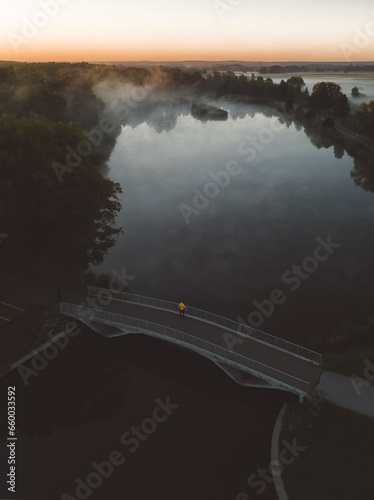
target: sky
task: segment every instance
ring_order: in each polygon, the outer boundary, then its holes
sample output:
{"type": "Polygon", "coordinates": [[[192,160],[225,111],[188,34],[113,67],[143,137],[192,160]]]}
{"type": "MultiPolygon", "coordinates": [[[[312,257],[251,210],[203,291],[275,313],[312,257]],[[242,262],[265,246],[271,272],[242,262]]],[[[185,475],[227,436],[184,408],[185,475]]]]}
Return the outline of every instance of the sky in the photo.
{"type": "Polygon", "coordinates": [[[374,1],[368,0],[134,0],[0,0],[1,13],[0,24],[0,60],[29,61],[125,61],[211,60],[278,61],[341,61],[350,62],[374,60],[374,1]]]}

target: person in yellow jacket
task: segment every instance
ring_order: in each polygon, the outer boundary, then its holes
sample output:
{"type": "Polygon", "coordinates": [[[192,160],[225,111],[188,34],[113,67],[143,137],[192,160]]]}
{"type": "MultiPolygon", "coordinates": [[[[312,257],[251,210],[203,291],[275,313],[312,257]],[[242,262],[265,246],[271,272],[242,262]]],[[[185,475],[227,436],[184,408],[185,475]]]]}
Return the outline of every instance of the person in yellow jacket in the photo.
{"type": "Polygon", "coordinates": [[[184,315],[186,308],[182,301],[179,304],[180,316],[184,317],[184,315]]]}

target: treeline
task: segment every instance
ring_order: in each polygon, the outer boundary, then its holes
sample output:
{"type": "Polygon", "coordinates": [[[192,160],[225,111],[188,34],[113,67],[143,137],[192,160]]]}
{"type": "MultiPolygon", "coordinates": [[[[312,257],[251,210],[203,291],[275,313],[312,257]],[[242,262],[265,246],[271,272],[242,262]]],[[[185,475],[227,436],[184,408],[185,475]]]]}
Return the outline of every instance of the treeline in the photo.
{"type": "Polygon", "coordinates": [[[10,260],[25,260],[38,268],[44,260],[58,262],[74,269],[84,269],[90,264],[100,263],[108,250],[114,243],[114,236],[122,231],[115,227],[115,219],[120,207],[117,196],[121,191],[120,186],[105,178],[99,173],[97,167],[101,165],[103,158],[101,154],[94,151],[69,173],[64,175],[62,182],[58,182],[55,172],[51,166],[53,162],[65,163],[67,145],[74,145],[86,140],[78,124],[53,122],[42,116],[31,112],[29,117],[18,117],[4,113],[0,117],[0,231],[10,235],[0,248],[10,260]]]}
{"type": "Polygon", "coordinates": [[[374,192],[374,150],[355,138],[355,134],[361,134],[374,144],[374,101],[361,104],[355,114],[351,114],[348,98],[341,90],[340,85],[332,82],[320,82],[314,86],[310,97],[306,102],[297,104],[294,113],[296,127],[303,126],[304,131],[312,143],[318,148],[334,148],[335,157],[339,159],[346,153],[354,159],[354,167],[351,173],[354,183],[366,190],[374,192]],[[343,127],[343,131],[353,133],[351,137],[341,133],[337,126],[343,127]]]}
{"type": "Polygon", "coordinates": [[[297,115],[309,119],[314,119],[317,115],[324,120],[325,124],[330,125],[330,128],[335,125],[335,121],[341,125],[346,127],[354,132],[365,136],[374,141],[374,102],[373,100],[368,103],[364,102],[361,103],[354,115],[350,113],[350,104],[348,98],[341,90],[341,86],[333,82],[320,82],[314,85],[312,93],[307,101],[307,107],[298,105],[297,110],[297,115]]]}
{"type": "Polygon", "coordinates": [[[374,65],[370,64],[362,65],[342,65],[336,64],[332,65],[326,64],[324,65],[301,65],[303,66],[295,65],[280,65],[262,66],[259,70],[259,74],[278,74],[293,73],[322,72],[343,72],[347,73],[352,72],[374,72],[374,65]]]}
{"type": "MultiPolygon", "coordinates": [[[[276,85],[271,78],[238,76],[230,71],[222,72],[214,71],[204,76],[200,70],[170,66],[162,66],[142,68],[80,63],[36,63],[32,64],[0,64],[0,232],[10,235],[0,248],[8,257],[25,258],[37,263],[47,257],[84,269],[91,263],[100,263],[108,249],[112,246],[120,229],[115,227],[115,219],[121,207],[118,201],[120,186],[103,177],[101,173],[119,132],[121,123],[113,123],[112,131],[106,131],[87,154],[77,153],[77,144],[90,148],[88,133],[107,115],[105,105],[95,92],[95,87],[104,82],[109,85],[127,84],[148,90],[143,95],[157,96],[158,91],[188,92],[187,96],[235,96],[257,102],[277,102],[309,126],[322,121],[326,130],[332,130],[336,119],[349,124],[349,128],[369,136],[374,133],[374,107],[372,103],[362,104],[355,116],[349,114],[349,103],[340,86],[330,82],[321,82],[315,86],[310,96],[301,77],[294,76],[276,85]],[[59,165],[59,177],[52,165],[59,165]]],[[[355,146],[349,150],[355,154],[355,146]]]]}
{"type": "Polygon", "coordinates": [[[374,100],[372,100],[368,103],[362,102],[359,107],[355,114],[355,128],[356,132],[374,139],[374,100]]]}
{"type": "Polygon", "coordinates": [[[261,67],[259,71],[260,74],[283,74],[287,73],[306,72],[311,71],[306,66],[290,65],[285,66],[277,65],[271,65],[273,66],[264,67],[266,66],[261,67]]]}
{"type": "Polygon", "coordinates": [[[96,124],[99,117],[102,112],[103,106],[92,91],[92,81],[89,76],[90,65],[86,63],[70,64],[44,63],[46,64],[24,64],[15,66],[11,65],[0,67],[0,113],[14,113],[17,117],[26,116],[32,111],[40,114],[53,121],[77,121],[84,127],[90,127],[96,124]]]}
{"type": "Polygon", "coordinates": [[[233,73],[215,73],[205,78],[199,70],[174,67],[159,67],[143,68],[100,65],[59,63],[30,64],[0,65],[0,233],[10,234],[0,247],[3,262],[12,259],[16,261],[25,260],[39,268],[45,262],[53,261],[78,269],[85,269],[91,264],[99,264],[109,249],[115,244],[115,237],[122,230],[115,225],[116,217],[121,207],[118,198],[122,188],[101,174],[121,125],[114,123],[112,132],[101,134],[101,145],[98,139],[93,146],[89,133],[105,117],[105,105],[95,92],[95,87],[103,82],[123,83],[158,91],[175,91],[186,90],[190,93],[222,95],[233,94],[247,97],[292,100],[300,87],[283,82],[276,86],[270,79],[238,77],[233,73]]]}
{"type": "Polygon", "coordinates": [[[374,66],[373,64],[363,65],[354,65],[352,64],[344,68],[344,71],[349,72],[374,72],[374,66]]]}
{"type": "MultiPolygon", "coordinates": [[[[101,173],[107,159],[95,146],[92,151],[76,153],[77,146],[91,147],[83,130],[89,130],[98,123],[103,112],[104,105],[96,96],[93,90],[94,81],[88,64],[51,64],[36,64],[4,65],[0,68],[0,232],[9,235],[0,247],[2,262],[23,261],[40,269],[46,261],[74,269],[85,269],[90,264],[100,263],[108,250],[115,244],[115,236],[122,231],[114,225],[121,206],[118,199],[122,187],[105,178],[101,173]],[[52,165],[60,165],[66,172],[58,177],[52,165]]],[[[110,134],[105,134],[105,140],[114,141],[110,134]]]]}
{"type": "Polygon", "coordinates": [[[253,66],[244,65],[239,63],[235,63],[231,64],[214,64],[212,69],[216,71],[225,71],[242,72],[247,73],[256,71],[256,68],[253,66]]]}

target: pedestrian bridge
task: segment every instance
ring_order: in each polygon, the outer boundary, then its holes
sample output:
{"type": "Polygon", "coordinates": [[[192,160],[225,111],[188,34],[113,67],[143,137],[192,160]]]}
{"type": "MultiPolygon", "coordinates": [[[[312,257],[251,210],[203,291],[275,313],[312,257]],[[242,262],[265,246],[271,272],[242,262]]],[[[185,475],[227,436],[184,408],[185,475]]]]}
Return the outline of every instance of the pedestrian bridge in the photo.
{"type": "Polygon", "coordinates": [[[170,342],[189,349],[206,357],[215,363],[239,384],[248,386],[281,389],[303,396],[316,387],[322,372],[320,354],[306,348],[226,318],[188,306],[185,318],[179,317],[178,303],[96,287],[88,287],[88,295],[85,302],[80,304],[60,303],[60,311],[85,323],[100,334],[109,337],[131,334],[144,334],[170,342]]]}

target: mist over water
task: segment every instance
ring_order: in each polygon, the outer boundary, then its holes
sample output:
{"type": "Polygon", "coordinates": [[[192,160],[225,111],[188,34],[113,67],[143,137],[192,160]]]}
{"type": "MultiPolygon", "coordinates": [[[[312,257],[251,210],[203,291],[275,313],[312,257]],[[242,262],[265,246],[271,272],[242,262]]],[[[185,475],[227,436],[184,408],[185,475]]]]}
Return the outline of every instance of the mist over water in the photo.
{"type": "MultiPolygon", "coordinates": [[[[349,74],[334,73],[318,74],[306,74],[301,75],[303,78],[306,86],[311,94],[312,93],[314,85],[322,81],[329,82],[337,82],[341,87],[343,93],[348,97],[352,110],[357,108],[361,102],[369,102],[374,99],[374,81],[372,76],[364,73],[360,75],[356,74],[352,76],[349,74]],[[353,87],[358,87],[360,93],[360,97],[352,97],[351,92],[353,87]]],[[[265,78],[271,78],[274,83],[280,83],[281,80],[286,80],[294,75],[290,74],[286,74],[278,75],[270,74],[268,75],[261,75],[265,78]]]]}
{"type": "Polygon", "coordinates": [[[370,302],[373,297],[371,255],[374,248],[371,223],[374,207],[373,194],[355,186],[350,174],[354,165],[351,157],[336,158],[332,147],[325,149],[320,138],[308,136],[270,108],[227,102],[207,102],[230,111],[228,121],[200,121],[189,115],[191,101],[174,102],[170,99],[168,103],[140,104],[122,127],[122,131],[110,159],[109,177],[123,186],[123,209],[117,222],[125,231],[98,271],[121,270],[125,265],[127,273],[137,277],[129,284],[134,293],[179,301],[235,319],[239,316],[246,320],[250,313],[257,310],[253,303],[267,300],[274,289],[280,289],[286,298],[284,304],[277,306],[258,328],[292,340],[318,332],[328,333],[346,319],[358,319],[361,313],[370,312],[370,302]],[[294,292],[282,277],[294,265],[301,265],[306,258],[313,257],[318,238],[325,240],[330,235],[333,243],[341,245],[328,259],[319,263],[318,268],[300,280],[300,286],[294,292]],[[231,162],[237,162],[239,173],[231,175],[227,187],[207,187],[231,162]],[[203,209],[195,207],[193,200],[197,192],[204,194],[204,190],[213,195],[203,209]],[[182,215],[181,204],[196,210],[187,216],[182,215]],[[250,150],[251,144],[257,140],[255,155],[250,150]]]}

